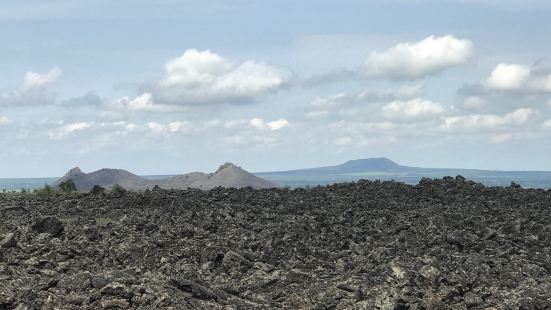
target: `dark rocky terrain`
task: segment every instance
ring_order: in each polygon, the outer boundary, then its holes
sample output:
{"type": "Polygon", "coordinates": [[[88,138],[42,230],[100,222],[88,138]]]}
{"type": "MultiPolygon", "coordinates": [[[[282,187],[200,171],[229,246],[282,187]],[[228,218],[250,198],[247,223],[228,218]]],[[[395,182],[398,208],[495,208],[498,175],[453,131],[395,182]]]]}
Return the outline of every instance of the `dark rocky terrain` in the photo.
{"type": "Polygon", "coordinates": [[[79,194],[46,198],[11,194],[0,195],[0,309],[95,309],[99,308],[184,309],[471,309],[551,309],[551,191],[515,188],[489,188],[459,177],[440,180],[423,180],[417,187],[394,182],[360,182],[305,189],[228,189],[169,191],[157,188],[143,193],[117,192],[101,195],[79,194]]]}

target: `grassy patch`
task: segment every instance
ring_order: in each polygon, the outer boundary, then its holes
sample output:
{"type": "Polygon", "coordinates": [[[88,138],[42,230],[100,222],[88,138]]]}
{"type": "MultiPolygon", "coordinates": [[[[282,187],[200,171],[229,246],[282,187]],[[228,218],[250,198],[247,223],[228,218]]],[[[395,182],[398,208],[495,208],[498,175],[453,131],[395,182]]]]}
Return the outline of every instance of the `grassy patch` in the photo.
{"type": "Polygon", "coordinates": [[[96,224],[103,227],[109,225],[107,224],[112,224],[116,223],[116,220],[110,217],[102,216],[104,217],[96,217],[95,220],[96,224]]]}

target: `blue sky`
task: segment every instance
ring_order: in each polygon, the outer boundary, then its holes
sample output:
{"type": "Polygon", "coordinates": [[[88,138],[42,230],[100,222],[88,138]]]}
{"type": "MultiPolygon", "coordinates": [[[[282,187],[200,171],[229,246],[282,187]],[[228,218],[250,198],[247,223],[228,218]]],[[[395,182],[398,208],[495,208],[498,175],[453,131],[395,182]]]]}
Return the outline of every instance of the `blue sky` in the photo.
{"type": "Polygon", "coordinates": [[[123,168],[141,174],[179,173],[199,170],[210,171],[229,160],[251,171],[268,171],[335,164],[350,159],[386,156],[402,164],[429,167],[455,167],[510,170],[551,170],[551,39],[551,5],[546,1],[487,0],[355,1],[177,1],[173,0],[71,1],[4,1],[0,5],[0,177],[59,176],[75,165],[87,172],[105,167],[123,168]]]}

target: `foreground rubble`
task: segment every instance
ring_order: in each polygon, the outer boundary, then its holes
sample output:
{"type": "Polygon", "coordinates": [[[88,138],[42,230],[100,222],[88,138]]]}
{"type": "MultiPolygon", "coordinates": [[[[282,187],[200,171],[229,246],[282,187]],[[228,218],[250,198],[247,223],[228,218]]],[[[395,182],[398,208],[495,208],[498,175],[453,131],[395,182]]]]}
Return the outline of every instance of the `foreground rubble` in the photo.
{"type": "Polygon", "coordinates": [[[307,189],[227,189],[172,191],[156,189],[142,193],[117,192],[105,195],[79,195],[42,198],[18,195],[0,195],[0,309],[95,309],[99,308],[232,309],[302,308],[325,309],[551,309],[551,191],[512,188],[489,188],[457,177],[440,180],[423,180],[417,187],[394,182],[359,182],[307,189]]]}

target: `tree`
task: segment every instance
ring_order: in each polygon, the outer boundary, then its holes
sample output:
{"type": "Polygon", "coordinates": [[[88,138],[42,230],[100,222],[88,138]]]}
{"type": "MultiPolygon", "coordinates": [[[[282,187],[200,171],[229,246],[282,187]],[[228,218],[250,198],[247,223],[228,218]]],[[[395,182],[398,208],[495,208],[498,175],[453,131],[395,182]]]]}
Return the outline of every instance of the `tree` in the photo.
{"type": "Polygon", "coordinates": [[[126,191],[122,186],[118,184],[114,184],[111,188],[111,193],[116,195],[121,196],[125,194],[126,192],[126,191]]]}
{"type": "Polygon", "coordinates": [[[69,193],[74,192],[77,190],[76,185],[72,179],[69,179],[65,181],[60,183],[59,186],[61,190],[65,193],[69,193]]]}
{"type": "Polygon", "coordinates": [[[46,183],[44,187],[40,189],[35,190],[36,195],[40,197],[45,198],[50,197],[53,193],[53,191],[51,187],[46,183]]]}

